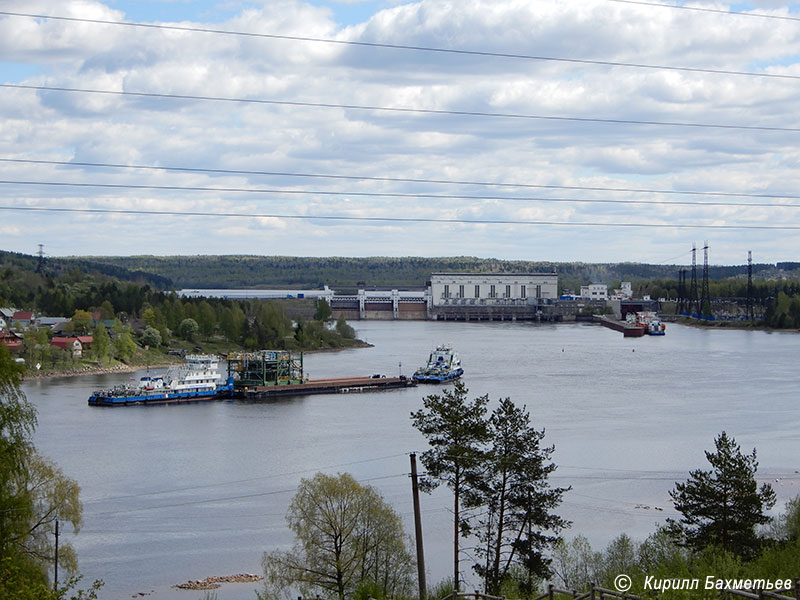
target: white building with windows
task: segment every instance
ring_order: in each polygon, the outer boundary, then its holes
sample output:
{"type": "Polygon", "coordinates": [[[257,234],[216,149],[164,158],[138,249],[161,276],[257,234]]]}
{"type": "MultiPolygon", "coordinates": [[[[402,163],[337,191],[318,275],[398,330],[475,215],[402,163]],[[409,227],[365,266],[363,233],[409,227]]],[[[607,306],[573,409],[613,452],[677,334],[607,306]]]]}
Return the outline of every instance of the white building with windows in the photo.
{"type": "Polygon", "coordinates": [[[608,300],[608,290],[606,284],[593,283],[587,286],[581,286],[580,298],[594,300],[608,300]]]}
{"type": "Polygon", "coordinates": [[[440,273],[431,275],[430,288],[430,301],[433,307],[459,305],[518,305],[537,304],[558,299],[558,275],[553,273],[513,274],[440,273]]]}

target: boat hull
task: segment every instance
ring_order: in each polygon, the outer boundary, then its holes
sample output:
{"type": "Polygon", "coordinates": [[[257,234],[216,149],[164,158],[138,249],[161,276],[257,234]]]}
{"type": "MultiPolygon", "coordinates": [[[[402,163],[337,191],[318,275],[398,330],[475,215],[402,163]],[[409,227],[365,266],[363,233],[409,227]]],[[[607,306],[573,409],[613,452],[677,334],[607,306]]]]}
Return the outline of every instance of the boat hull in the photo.
{"type": "Polygon", "coordinates": [[[207,400],[213,400],[231,397],[233,392],[233,383],[230,379],[225,385],[218,386],[214,389],[172,391],[168,390],[160,390],[138,394],[132,394],[118,395],[111,393],[92,394],[87,401],[90,406],[115,406],[195,402],[207,400]]]}
{"type": "Polygon", "coordinates": [[[413,374],[412,380],[418,383],[428,383],[432,384],[441,383],[454,380],[460,378],[463,374],[463,369],[458,369],[449,373],[436,375],[420,373],[421,374],[413,374]]]}

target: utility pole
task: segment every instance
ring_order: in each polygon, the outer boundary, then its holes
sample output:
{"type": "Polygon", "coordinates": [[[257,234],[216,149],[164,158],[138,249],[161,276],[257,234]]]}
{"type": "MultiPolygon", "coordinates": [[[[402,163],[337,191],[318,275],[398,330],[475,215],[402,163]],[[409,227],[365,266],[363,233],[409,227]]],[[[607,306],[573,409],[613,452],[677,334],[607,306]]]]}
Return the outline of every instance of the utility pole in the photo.
{"type": "Polygon", "coordinates": [[[419,600],[426,600],[427,595],[422,531],[421,514],[420,507],[417,470],[416,461],[416,454],[412,452],[410,456],[412,487],[413,504],[415,528],[416,547],[418,574],[419,596],[419,600]]]}
{"type": "Polygon", "coordinates": [[[754,298],[752,276],[752,251],[748,251],[748,267],[747,274],[748,272],[747,295],[747,309],[748,317],[752,323],[754,320],[754,298]]]}
{"type": "Polygon", "coordinates": [[[708,250],[709,248],[707,240],[704,243],[704,267],[703,272],[701,314],[702,318],[711,318],[712,316],[709,282],[708,261],[708,250]]]}
{"type": "Polygon", "coordinates": [[[55,522],[55,545],[54,578],[53,587],[55,593],[58,589],[58,567],[59,545],[59,522],[57,519],[55,522]]]}
{"type": "Polygon", "coordinates": [[[692,251],[692,259],[691,282],[690,286],[689,309],[690,315],[699,315],[700,313],[698,293],[697,280],[696,257],[696,244],[693,242],[692,251]]]}

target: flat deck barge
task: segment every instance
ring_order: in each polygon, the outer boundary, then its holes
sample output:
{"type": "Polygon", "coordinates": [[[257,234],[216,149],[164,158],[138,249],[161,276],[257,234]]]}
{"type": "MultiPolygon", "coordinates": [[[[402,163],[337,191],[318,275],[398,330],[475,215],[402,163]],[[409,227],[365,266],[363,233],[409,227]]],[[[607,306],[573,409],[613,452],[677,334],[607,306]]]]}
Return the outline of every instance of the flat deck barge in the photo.
{"type": "Polygon", "coordinates": [[[290,396],[320,394],[349,393],[354,393],[404,388],[416,386],[416,382],[403,376],[395,378],[396,377],[361,377],[339,378],[309,380],[305,382],[280,385],[257,386],[238,388],[234,391],[234,398],[257,400],[290,396]]]}
{"type": "Polygon", "coordinates": [[[598,318],[599,322],[606,327],[619,332],[622,332],[624,337],[641,337],[645,335],[646,327],[638,324],[634,324],[624,321],[617,321],[604,316],[598,318]]]}

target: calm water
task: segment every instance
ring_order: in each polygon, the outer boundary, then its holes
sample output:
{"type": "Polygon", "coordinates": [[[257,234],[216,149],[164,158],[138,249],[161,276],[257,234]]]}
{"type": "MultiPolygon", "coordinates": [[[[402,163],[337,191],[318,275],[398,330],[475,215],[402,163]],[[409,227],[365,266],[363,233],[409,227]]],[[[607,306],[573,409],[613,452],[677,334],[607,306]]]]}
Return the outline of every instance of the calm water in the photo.
{"type": "MultiPolygon", "coordinates": [[[[487,393],[494,399],[507,396],[527,406],[537,427],[546,429],[546,442],[555,445],[556,484],[572,486],[559,512],[575,524],[565,535],[585,534],[599,550],[621,531],[641,540],[671,514],[668,491],[692,469],[706,466],[704,454],[720,431],[728,430],[747,451],[757,446],[762,479],[773,482],[780,504],[800,493],[800,411],[798,401],[800,335],[757,332],[707,331],[672,325],[664,338],[624,339],[619,333],[594,325],[540,325],[503,323],[355,322],[360,337],[374,344],[373,348],[307,355],[304,363],[310,377],[411,373],[436,343],[451,343],[461,355],[471,396],[487,393]]],[[[106,584],[100,598],[128,598],[141,592],[163,600],[202,598],[203,593],[172,590],[171,585],[208,576],[260,571],[261,552],[292,544],[283,516],[300,479],[318,472],[347,472],[376,487],[405,519],[408,533],[413,532],[407,452],[425,450],[425,442],[411,426],[408,413],[419,408],[430,387],[367,394],[314,396],[259,403],[222,402],[179,406],[100,408],[86,406],[90,391],[130,379],[128,374],[31,381],[23,389],[40,411],[36,445],[82,486],[85,523],[74,541],[86,579],[103,578],[106,584]]],[[[450,495],[442,490],[422,498],[429,585],[450,574],[450,495]]],[[[229,584],[216,591],[220,600],[254,599],[253,585],[229,584]]],[[[464,574],[471,577],[468,561],[464,561],[464,574]]]]}

